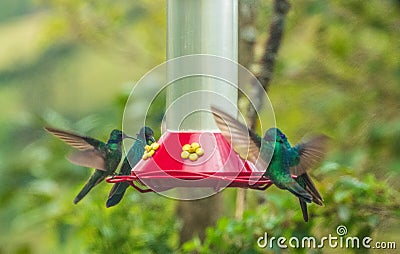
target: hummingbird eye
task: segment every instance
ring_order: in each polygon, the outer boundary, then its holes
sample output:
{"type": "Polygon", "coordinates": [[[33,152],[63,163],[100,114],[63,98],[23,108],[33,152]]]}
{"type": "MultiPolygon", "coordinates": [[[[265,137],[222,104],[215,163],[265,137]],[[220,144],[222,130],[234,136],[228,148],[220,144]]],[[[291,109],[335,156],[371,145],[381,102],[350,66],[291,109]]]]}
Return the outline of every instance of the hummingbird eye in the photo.
{"type": "Polygon", "coordinates": [[[285,137],[285,135],[284,134],[280,134],[280,136],[283,140],[285,137]]]}

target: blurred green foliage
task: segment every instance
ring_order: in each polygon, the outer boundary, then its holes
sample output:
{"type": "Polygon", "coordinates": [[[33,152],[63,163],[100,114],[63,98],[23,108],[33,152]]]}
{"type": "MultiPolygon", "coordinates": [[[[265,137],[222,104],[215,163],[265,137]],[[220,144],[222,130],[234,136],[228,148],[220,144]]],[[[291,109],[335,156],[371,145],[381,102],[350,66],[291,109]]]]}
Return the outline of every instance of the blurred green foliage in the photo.
{"type": "MultiPolygon", "coordinates": [[[[105,200],[111,186],[105,183],[100,185],[77,206],[72,205],[72,199],[91,172],[84,168],[69,164],[64,157],[70,150],[66,145],[43,132],[42,126],[46,124],[105,139],[110,129],[120,127],[125,103],[133,84],[150,69],[165,60],[165,9],[161,0],[75,1],[42,0],[41,1],[3,1],[0,10],[0,143],[0,202],[0,253],[169,253],[175,251],[185,253],[262,253],[267,251],[258,247],[256,240],[266,232],[274,236],[324,236],[334,234],[338,225],[346,225],[350,236],[371,236],[377,241],[398,241],[400,233],[400,184],[400,119],[399,115],[400,81],[400,3],[394,0],[352,1],[339,0],[331,1],[292,0],[283,42],[269,93],[275,112],[278,125],[294,144],[308,133],[323,132],[332,137],[330,152],[322,165],[312,173],[325,200],[325,207],[309,206],[311,221],[304,224],[297,199],[273,187],[265,192],[248,191],[247,210],[242,220],[233,219],[235,190],[226,190],[224,194],[224,216],[214,228],[209,228],[203,244],[196,237],[179,248],[178,234],[180,223],[175,216],[175,201],[153,194],[139,194],[129,189],[122,203],[115,208],[105,209],[105,200]]],[[[260,1],[257,26],[258,36],[256,55],[261,56],[271,17],[271,1],[260,1]]],[[[149,121],[158,133],[163,103],[161,99],[151,110],[149,121]]],[[[310,253],[301,248],[298,252],[310,253]]],[[[330,252],[324,249],[315,252],[330,252]]]]}

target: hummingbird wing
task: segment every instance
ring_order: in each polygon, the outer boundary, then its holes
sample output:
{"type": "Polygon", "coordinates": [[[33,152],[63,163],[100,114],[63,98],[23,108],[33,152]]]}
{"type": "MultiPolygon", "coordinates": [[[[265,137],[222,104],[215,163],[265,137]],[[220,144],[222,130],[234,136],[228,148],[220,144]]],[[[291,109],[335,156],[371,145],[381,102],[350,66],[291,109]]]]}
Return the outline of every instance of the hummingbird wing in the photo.
{"type": "MultiPolygon", "coordinates": [[[[311,168],[315,166],[322,161],[326,152],[328,137],[324,135],[318,135],[307,141],[298,144],[294,148],[298,153],[300,157],[300,161],[298,165],[291,167],[290,170],[292,174],[297,175],[296,181],[311,194],[313,198],[313,202],[319,205],[323,206],[323,199],[312,180],[307,171],[311,168]]],[[[306,204],[299,201],[303,212],[304,217],[307,212],[306,204]]],[[[308,215],[306,215],[305,220],[308,219],[308,215]]]]}
{"type": "Polygon", "coordinates": [[[91,168],[95,168],[102,171],[107,171],[106,168],[105,157],[105,153],[95,149],[91,149],[91,150],[78,151],[71,154],[66,158],[72,163],[77,165],[91,168]]]}
{"type": "Polygon", "coordinates": [[[295,175],[300,175],[304,173],[309,169],[315,166],[321,162],[326,154],[328,137],[324,135],[319,135],[312,138],[307,141],[297,144],[294,148],[298,153],[300,157],[300,161],[298,165],[291,167],[291,173],[295,175]]]}
{"type": "Polygon", "coordinates": [[[100,147],[105,146],[105,143],[96,139],[90,138],[92,137],[81,136],[77,134],[70,132],[53,128],[51,127],[45,127],[44,129],[71,146],[79,150],[96,149],[100,147]]]}
{"type": "Polygon", "coordinates": [[[100,149],[106,147],[105,143],[96,139],[90,137],[82,136],[66,131],[57,129],[50,127],[45,127],[44,129],[63,141],[80,151],[71,154],[68,158],[72,163],[82,166],[94,168],[105,171],[106,167],[105,162],[106,154],[105,150],[100,149]]]}
{"type": "Polygon", "coordinates": [[[256,164],[259,157],[261,144],[261,137],[249,129],[243,124],[231,116],[224,112],[212,106],[211,105],[211,109],[214,116],[215,121],[222,134],[225,138],[231,145],[235,152],[238,153],[241,158],[248,160],[256,164]]]}

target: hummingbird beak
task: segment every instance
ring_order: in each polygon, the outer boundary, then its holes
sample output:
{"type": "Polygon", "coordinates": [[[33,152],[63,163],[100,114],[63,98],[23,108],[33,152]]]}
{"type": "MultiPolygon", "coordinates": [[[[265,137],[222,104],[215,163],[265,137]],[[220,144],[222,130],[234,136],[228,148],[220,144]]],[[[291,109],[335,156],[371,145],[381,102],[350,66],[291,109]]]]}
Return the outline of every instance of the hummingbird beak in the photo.
{"type": "Polygon", "coordinates": [[[131,139],[137,140],[137,139],[124,133],[122,135],[122,139],[128,138],[131,139]]]}

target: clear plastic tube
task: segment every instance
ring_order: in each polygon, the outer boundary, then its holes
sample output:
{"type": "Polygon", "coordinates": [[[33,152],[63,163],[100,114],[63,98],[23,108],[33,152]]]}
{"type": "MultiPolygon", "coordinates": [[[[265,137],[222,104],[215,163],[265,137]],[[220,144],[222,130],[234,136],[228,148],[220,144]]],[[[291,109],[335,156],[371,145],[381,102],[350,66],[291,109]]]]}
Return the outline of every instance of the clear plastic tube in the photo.
{"type": "Polygon", "coordinates": [[[207,54],[225,58],[230,60],[224,61],[201,57],[191,59],[190,64],[173,61],[168,62],[168,75],[179,78],[167,88],[167,110],[166,121],[167,129],[173,131],[193,131],[218,130],[209,109],[213,105],[233,115],[237,115],[237,66],[230,61],[237,62],[238,54],[238,0],[167,0],[167,61],[182,56],[197,54],[207,54]],[[196,68],[199,75],[187,77],[178,74],[186,73],[181,68],[196,68]],[[218,73],[229,73],[229,82],[223,80],[224,78],[201,74],[213,72],[218,73]]]}

